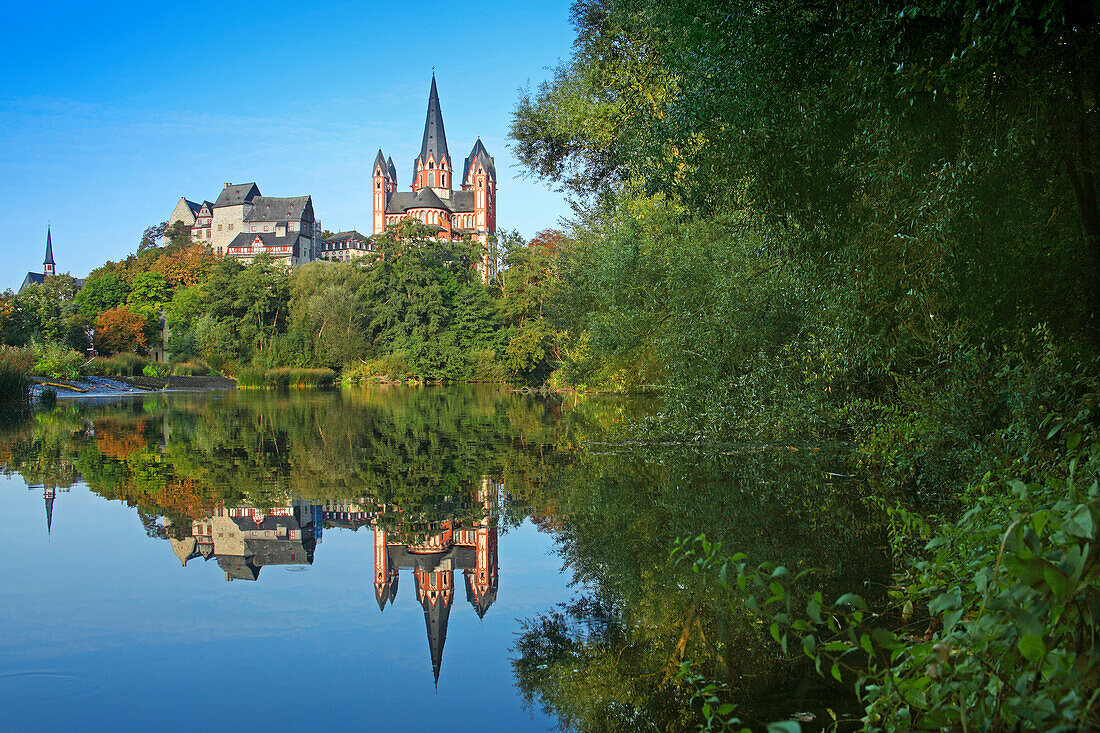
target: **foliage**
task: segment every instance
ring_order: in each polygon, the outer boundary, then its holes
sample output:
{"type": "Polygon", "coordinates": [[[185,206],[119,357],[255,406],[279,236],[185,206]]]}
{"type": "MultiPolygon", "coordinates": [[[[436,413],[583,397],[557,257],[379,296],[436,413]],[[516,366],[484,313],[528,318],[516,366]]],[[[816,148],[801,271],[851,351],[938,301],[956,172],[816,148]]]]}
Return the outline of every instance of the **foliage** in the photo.
{"type": "Polygon", "coordinates": [[[314,369],[280,368],[266,370],[253,368],[241,369],[237,377],[238,388],[326,388],[334,386],[337,376],[335,372],[329,369],[314,369]]]}
{"type": "Polygon", "coordinates": [[[135,376],[143,374],[145,368],[149,363],[147,359],[134,353],[120,353],[111,357],[98,357],[89,362],[87,369],[87,373],[103,376],[135,376]]]}
{"type": "Polygon", "coordinates": [[[175,376],[204,376],[209,375],[212,371],[208,365],[200,361],[195,362],[182,362],[171,365],[171,374],[175,376]]]}
{"type": "Polygon", "coordinates": [[[46,344],[36,348],[38,358],[33,367],[33,375],[56,379],[73,380],[77,379],[82,375],[85,364],[85,359],[80,353],[70,350],[59,344],[46,344]]]}
{"type": "Polygon", "coordinates": [[[142,369],[142,375],[148,377],[160,378],[168,376],[171,372],[171,366],[167,364],[148,363],[142,369]]]}
{"type": "Polygon", "coordinates": [[[105,354],[132,351],[143,348],[147,342],[145,333],[147,322],[145,318],[123,306],[102,312],[97,317],[95,323],[95,344],[98,351],[105,354]]]}
{"type": "Polygon", "coordinates": [[[1038,472],[1032,480],[1004,479],[1004,469],[990,473],[968,490],[964,514],[930,531],[926,521],[902,511],[896,513],[899,529],[931,534],[912,566],[896,578],[890,609],[872,609],[858,596],[848,593],[830,604],[820,592],[803,592],[790,572],[769,562],[753,567],[743,552],[725,560],[721,545],[699,537],[678,547],[676,553],[720,587],[736,595],[744,594],[749,607],[762,613],[777,644],[802,649],[820,671],[853,683],[866,709],[863,723],[870,729],[907,730],[976,728],[988,730],[1053,729],[1067,724],[1080,729],[1094,728],[1100,718],[1094,693],[1100,668],[1096,646],[1100,624],[1096,601],[1100,594],[1100,569],[1094,549],[1100,517],[1100,447],[1092,417],[1093,406],[1066,422],[1050,416],[1048,437],[1065,443],[1056,467],[1038,472]],[[918,625],[928,627],[922,635],[912,630],[918,625]]]}
{"type": "Polygon", "coordinates": [[[27,379],[31,375],[33,368],[39,357],[36,351],[31,348],[0,346],[0,402],[11,402],[26,399],[27,379]]]}

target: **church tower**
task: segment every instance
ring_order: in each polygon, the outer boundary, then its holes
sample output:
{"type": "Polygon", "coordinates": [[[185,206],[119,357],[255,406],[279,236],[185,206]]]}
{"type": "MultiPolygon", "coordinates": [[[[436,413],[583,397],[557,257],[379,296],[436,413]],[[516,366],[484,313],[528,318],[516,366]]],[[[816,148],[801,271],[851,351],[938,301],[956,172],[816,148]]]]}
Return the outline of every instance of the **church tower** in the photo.
{"type": "Polygon", "coordinates": [[[396,597],[399,577],[398,569],[394,564],[391,559],[387,542],[387,531],[378,528],[376,519],[374,530],[374,545],[375,555],[374,559],[376,599],[382,612],[388,602],[392,604],[396,597]]]}
{"type": "Polygon", "coordinates": [[[373,167],[372,176],[372,234],[377,234],[385,230],[385,215],[391,196],[397,189],[397,178],[391,157],[388,162],[379,148],[373,167]]]}
{"type": "Polygon", "coordinates": [[[449,153],[434,73],[433,73],[430,91],[421,151],[414,164],[414,178],[412,190],[417,193],[423,188],[430,187],[444,201],[449,200],[453,186],[453,167],[449,153]]]}
{"type": "Polygon", "coordinates": [[[55,264],[52,249],[52,244],[50,228],[48,226],[47,234],[47,238],[43,269],[43,275],[47,277],[55,275],[55,264]]]}

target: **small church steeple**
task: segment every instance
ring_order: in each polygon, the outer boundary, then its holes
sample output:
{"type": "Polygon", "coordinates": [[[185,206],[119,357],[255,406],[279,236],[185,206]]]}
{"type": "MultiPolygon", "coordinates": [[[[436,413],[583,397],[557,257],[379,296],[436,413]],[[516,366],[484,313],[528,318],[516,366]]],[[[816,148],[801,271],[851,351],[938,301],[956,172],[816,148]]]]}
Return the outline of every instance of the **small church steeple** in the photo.
{"type": "Polygon", "coordinates": [[[55,489],[47,486],[44,490],[44,496],[46,513],[47,529],[49,535],[52,530],[52,516],[55,497],[55,489]]]}
{"type": "Polygon", "coordinates": [[[50,276],[55,275],[55,263],[52,250],[52,241],[50,228],[48,225],[47,237],[43,269],[43,276],[50,276]]]}

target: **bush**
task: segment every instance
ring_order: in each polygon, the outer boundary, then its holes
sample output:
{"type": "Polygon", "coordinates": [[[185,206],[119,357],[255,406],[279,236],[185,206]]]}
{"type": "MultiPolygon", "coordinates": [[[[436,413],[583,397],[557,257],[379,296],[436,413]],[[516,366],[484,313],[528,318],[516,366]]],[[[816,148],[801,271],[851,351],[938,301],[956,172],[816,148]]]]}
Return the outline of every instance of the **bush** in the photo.
{"type": "Polygon", "coordinates": [[[123,353],[112,357],[94,359],[88,366],[88,373],[103,376],[132,376],[143,374],[145,366],[149,364],[148,360],[134,353],[123,353]]]}
{"type": "Polygon", "coordinates": [[[147,377],[162,378],[168,376],[171,370],[170,366],[166,364],[149,363],[143,367],[142,374],[147,377]]]}
{"type": "Polygon", "coordinates": [[[38,359],[38,355],[35,349],[0,346],[0,402],[7,402],[19,400],[26,397],[26,389],[27,379],[38,359]]]}
{"type": "Polygon", "coordinates": [[[187,362],[179,363],[172,366],[171,373],[176,376],[205,376],[211,374],[211,368],[204,362],[198,361],[187,362]]]}
{"type": "Polygon", "coordinates": [[[81,376],[84,366],[84,359],[82,355],[59,344],[47,344],[37,348],[39,357],[33,367],[34,375],[55,379],[74,380],[81,376]]]}
{"type": "Polygon", "coordinates": [[[411,374],[404,352],[395,352],[381,356],[369,361],[365,361],[344,371],[344,378],[352,384],[357,384],[362,381],[367,381],[380,378],[392,380],[404,380],[411,374]]]}

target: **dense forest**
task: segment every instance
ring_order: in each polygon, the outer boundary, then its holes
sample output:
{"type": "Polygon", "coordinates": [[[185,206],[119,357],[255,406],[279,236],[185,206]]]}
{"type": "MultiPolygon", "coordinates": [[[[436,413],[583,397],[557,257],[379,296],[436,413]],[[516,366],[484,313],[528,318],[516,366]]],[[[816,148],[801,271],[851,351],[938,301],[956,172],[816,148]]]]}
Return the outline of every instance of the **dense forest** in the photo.
{"type": "MultiPolygon", "coordinates": [[[[811,575],[797,581],[766,548],[683,536],[675,552],[739,607],[757,609],[777,648],[808,657],[822,674],[855,689],[862,707],[859,724],[869,729],[1092,729],[1099,725],[1097,640],[1100,562],[1096,557],[1100,316],[1100,225],[1095,170],[1100,122],[1100,27],[1094,3],[957,1],[847,4],[581,0],[574,5],[575,50],[546,83],[520,97],[511,128],[517,154],[532,172],[571,193],[577,214],[554,264],[555,288],[546,310],[556,333],[560,383],[627,390],[654,389],[662,396],[660,415],[635,426],[638,439],[720,447],[723,441],[843,442],[853,452],[865,502],[888,515],[895,574],[886,599],[820,594],[811,575]]],[[[529,690],[581,729],[636,729],[631,706],[562,707],[562,679],[528,668],[529,690]]],[[[739,727],[727,676],[703,671],[689,653],[680,677],[710,727],[739,727]]],[[[608,618],[604,608],[586,608],[590,626],[608,618]]],[[[558,634],[563,656],[581,642],[558,634]]]]}

